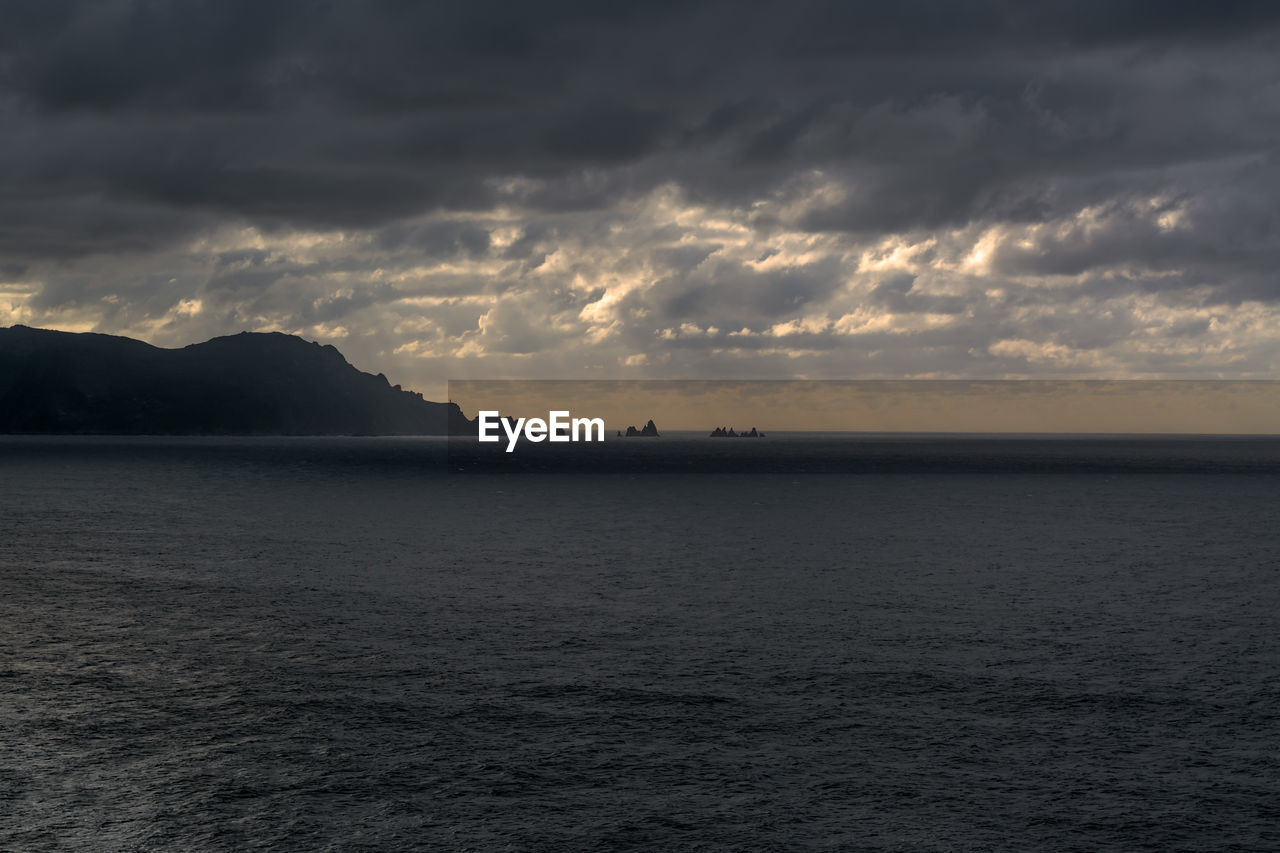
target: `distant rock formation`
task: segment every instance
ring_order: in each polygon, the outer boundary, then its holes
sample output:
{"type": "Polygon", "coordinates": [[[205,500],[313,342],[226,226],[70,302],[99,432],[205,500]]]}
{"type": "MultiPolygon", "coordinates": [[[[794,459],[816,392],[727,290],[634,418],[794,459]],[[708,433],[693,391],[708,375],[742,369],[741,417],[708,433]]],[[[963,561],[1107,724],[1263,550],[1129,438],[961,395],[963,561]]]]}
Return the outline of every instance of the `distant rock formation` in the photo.
{"type": "Polygon", "coordinates": [[[337,349],[279,333],[240,333],[177,349],[163,349],[129,338],[97,334],[77,334],[15,326],[0,329],[0,433],[227,435],[412,435],[475,434],[476,426],[455,404],[426,401],[421,395],[390,385],[385,376],[363,373],[347,362],[337,349]]]}
{"type": "Polygon", "coordinates": [[[757,431],[754,427],[748,432],[738,433],[734,431],[732,427],[717,427],[710,433],[709,437],[764,437],[765,433],[757,431]]]}
{"type": "Polygon", "coordinates": [[[635,426],[629,426],[626,431],[625,437],[658,437],[659,435],[654,421],[651,418],[642,429],[637,430],[635,426]]]}

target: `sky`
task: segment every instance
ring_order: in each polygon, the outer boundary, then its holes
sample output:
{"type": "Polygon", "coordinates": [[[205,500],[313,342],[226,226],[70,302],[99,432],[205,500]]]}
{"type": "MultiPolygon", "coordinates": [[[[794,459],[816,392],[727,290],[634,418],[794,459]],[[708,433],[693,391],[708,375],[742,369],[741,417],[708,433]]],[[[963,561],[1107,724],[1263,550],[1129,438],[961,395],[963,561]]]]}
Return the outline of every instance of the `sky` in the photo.
{"type": "Polygon", "coordinates": [[[358,367],[438,396],[451,379],[544,378],[934,378],[1277,379],[1280,366],[1280,4],[1236,2],[834,2],[679,3],[161,0],[0,0],[0,324],[124,334],[170,348],[244,330],[289,332],[336,346],[358,367]]]}

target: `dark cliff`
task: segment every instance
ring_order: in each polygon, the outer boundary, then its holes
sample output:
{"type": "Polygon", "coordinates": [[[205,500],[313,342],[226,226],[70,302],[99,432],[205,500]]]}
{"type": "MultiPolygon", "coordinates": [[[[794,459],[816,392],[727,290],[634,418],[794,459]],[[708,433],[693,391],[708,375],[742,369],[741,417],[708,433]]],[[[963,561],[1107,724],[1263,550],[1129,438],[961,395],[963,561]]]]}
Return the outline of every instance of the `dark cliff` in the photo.
{"type": "Polygon", "coordinates": [[[391,386],[384,376],[360,372],[335,349],[281,333],[241,333],[170,351],[128,338],[96,334],[77,334],[16,326],[0,330],[0,433],[378,435],[474,433],[474,426],[454,404],[425,401],[420,395],[391,386]]]}

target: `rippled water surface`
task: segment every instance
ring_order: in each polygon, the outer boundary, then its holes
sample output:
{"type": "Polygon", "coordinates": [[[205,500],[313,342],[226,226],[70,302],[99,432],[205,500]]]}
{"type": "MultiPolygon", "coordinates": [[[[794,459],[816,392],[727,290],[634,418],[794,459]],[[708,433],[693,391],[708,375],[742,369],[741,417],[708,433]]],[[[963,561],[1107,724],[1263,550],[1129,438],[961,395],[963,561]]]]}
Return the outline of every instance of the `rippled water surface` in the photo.
{"type": "Polygon", "coordinates": [[[944,444],[881,447],[897,464],[845,466],[842,473],[605,473],[447,472],[442,443],[429,440],[0,438],[0,846],[4,850],[1065,850],[1280,849],[1280,483],[1274,442],[987,442],[972,465],[911,464],[922,453],[951,458],[944,444]]]}

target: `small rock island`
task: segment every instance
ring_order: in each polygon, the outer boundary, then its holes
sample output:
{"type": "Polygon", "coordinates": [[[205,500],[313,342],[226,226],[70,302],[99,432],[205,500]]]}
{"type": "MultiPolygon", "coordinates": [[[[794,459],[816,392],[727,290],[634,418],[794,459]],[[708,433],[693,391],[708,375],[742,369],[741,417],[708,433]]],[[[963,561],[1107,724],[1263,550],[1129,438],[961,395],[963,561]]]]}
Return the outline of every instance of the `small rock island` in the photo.
{"type": "Polygon", "coordinates": [[[709,437],[764,437],[766,433],[760,432],[753,426],[749,432],[738,433],[731,427],[717,427],[711,432],[709,437]]]}
{"type": "Polygon", "coordinates": [[[634,426],[629,426],[626,431],[625,437],[658,437],[659,433],[653,420],[651,418],[642,429],[638,429],[634,426]]]}

